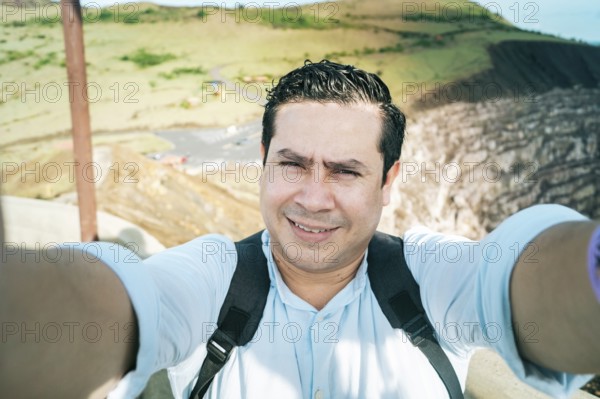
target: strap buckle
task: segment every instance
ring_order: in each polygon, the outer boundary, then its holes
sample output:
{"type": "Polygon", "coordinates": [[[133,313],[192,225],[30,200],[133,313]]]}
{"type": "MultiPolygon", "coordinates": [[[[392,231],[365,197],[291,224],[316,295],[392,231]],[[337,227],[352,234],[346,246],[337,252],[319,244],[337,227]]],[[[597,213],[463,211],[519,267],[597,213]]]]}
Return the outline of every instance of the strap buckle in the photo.
{"type": "Polygon", "coordinates": [[[231,354],[232,350],[237,344],[225,333],[218,328],[212,335],[209,339],[207,343],[207,351],[209,356],[217,363],[221,364],[225,364],[229,358],[231,354]]]}
{"type": "Polygon", "coordinates": [[[427,320],[423,314],[418,314],[410,320],[404,325],[402,327],[411,342],[415,346],[420,346],[425,340],[425,335],[430,335],[432,334],[431,328],[427,320]],[[426,332],[426,334],[421,333],[426,332]]]}

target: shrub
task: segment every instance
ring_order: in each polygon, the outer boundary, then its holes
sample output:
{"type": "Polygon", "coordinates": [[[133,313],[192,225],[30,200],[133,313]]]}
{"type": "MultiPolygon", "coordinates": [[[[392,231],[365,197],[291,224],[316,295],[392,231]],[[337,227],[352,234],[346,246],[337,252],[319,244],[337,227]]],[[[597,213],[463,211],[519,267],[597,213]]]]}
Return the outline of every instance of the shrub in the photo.
{"type": "Polygon", "coordinates": [[[176,58],[174,54],[168,53],[159,54],[157,53],[149,53],[146,49],[142,48],[137,50],[131,55],[125,55],[120,58],[120,60],[125,61],[130,61],[135,63],[138,67],[143,68],[157,65],[162,63],[176,58]]]}

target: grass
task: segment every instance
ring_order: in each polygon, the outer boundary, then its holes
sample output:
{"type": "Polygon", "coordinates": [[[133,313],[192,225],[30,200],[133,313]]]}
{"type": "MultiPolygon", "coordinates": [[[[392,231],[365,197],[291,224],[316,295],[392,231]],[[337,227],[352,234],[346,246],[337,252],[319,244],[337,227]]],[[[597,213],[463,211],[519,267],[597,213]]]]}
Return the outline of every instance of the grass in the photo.
{"type": "Polygon", "coordinates": [[[170,53],[152,53],[144,48],[140,48],[131,54],[120,57],[119,59],[123,61],[130,61],[134,63],[141,68],[145,68],[157,65],[172,60],[176,58],[176,56],[170,53]]]}
{"type": "Polygon", "coordinates": [[[352,56],[356,57],[367,56],[379,53],[401,53],[406,49],[402,43],[396,43],[395,45],[382,47],[379,48],[365,47],[361,49],[355,49],[351,52],[341,51],[343,52],[334,52],[325,54],[324,57],[325,59],[334,60],[340,60],[344,57],[352,56]]]}
{"type": "MultiPolygon", "coordinates": [[[[88,24],[101,22],[110,23],[120,23],[133,24],[141,22],[140,21],[138,12],[127,12],[122,9],[124,8],[115,8],[114,5],[108,8],[104,8],[100,9],[96,8],[89,8],[83,12],[84,22],[88,24]]],[[[129,8],[137,8],[132,4],[128,4],[129,8]]]]}
{"type": "Polygon", "coordinates": [[[286,7],[278,8],[264,8],[259,10],[260,22],[269,26],[281,29],[318,29],[318,30],[348,27],[352,25],[343,22],[335,16],[339,10],[339,3],[327,2],[329,3],[317,3],[301,7],[292,3],[286,7]]]}
{"type": "Polygon", "coordinates": [[[58,64],[56,60],[57,56],[56,52],[50,52],[40,58],[33,64],[33,68],[37,70],[47,65],[54,64],[54,63],[58,64]]]}
{"type": "MultiPolygon", "coordinates": [[[[352,0],[346,2],[290,7],[286,11],[251,8],[224,11],[210,7],[172,8],[143,3],[124,3],[101,10],[91,9],[84,12],[87,71],[89,82],[100,88],[101,96],[89,106],[93,131],[109,131],[174,127],[228,125],[259,117],[262,111],[259,105],[235,96],[205,96],[202,81],[227,79],[243,86],[243,77],[265,76],[276,80],[284,73],[300,65],[308,58],[314,61],[330,58],[380,72],[396,98],[401,99],[404,82],[442,82],[468,76],[490,66],[485,48],[488,44],[508,39],[558,40],[527,32],[507,30],[504,21],[478,22],[463,18],[459,23],[447,17],[435,22],[403,15],[402,3],[391,0],[368,2],[352,0]]],[[[4,40],[0,54],[0,78],[5,84],[17,84],[20,93],[0,92],[0,110],[5,117],[0,120],[0,145],[26,141],[70,131],[70,123],[66,71],[60,67],[65,55],[61,24],[28,17],[23,19],[13,16],[0,26],[0,40],[4,40]],[[59,99],[52,101],[44,94],[53,84],[64,88],[59,99]],[[23,96],[21,88],[28,90],[40,87],[39,101],[33,95],[23,96]]],[[[452,1],[466,7],[472,2],[452,1]]]]}
{"type": "Polygon", "coordinates": [[[22,51],[16,50],[7,50],[4,56],[1,60],[0,58],[0,63],[7,63],[20,60],[25,59],[34,55],[33,51],[31,50],[22,51]]]}
{"type": "Polygon", "coordinates": [[[201,67],[182,67],[173,69],[171,72],[163,72],[159,73],[159,76],[169,80],[178,78],[183,75],[203,75],[207,73],[207,71],[201,67]]]}

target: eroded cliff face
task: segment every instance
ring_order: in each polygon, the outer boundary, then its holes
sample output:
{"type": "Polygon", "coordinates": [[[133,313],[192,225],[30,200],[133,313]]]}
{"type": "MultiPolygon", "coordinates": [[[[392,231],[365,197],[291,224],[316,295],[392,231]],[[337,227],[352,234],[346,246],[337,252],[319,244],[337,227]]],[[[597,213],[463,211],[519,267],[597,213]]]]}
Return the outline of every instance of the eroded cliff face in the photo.
{"type": "Polygon", "coordinates": [[[600,218],[600,89],[554,89],[544,94],[524,99],[506,99],[490,102],[451,104],[413,114],[409,120],[400,176],[396,185],[391,209],[386,210],[382,228],[400,234],[413,224],[420,223],[439,231],[464,235],[477,240],[514,212],[535,204],[556,203],[567,205],[592,218],[600,218]]]}
{"type": "Polygon", "coordinates": [[[440,231],[459,234],[475,239],[481,237],[514,212],[535,204],[556,203],[567,205],[593,218],[600,217],[600,47],[567,43],[517,41],[506,41],[488,48],[493,67],[462,81],[440,86],[437,92],[422,96],[411,106],[418,110],[410,115],[402,161],[402,170],[391,209],[385,211],[381,227],[385,230],[399,234],[415,223],[421,223],[440,231]]]}

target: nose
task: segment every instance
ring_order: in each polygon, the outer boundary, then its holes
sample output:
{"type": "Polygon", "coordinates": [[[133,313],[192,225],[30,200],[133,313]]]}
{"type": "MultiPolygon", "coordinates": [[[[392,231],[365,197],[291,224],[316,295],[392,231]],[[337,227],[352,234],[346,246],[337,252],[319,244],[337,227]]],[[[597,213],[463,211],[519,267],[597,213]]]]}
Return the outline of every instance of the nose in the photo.
{"type": "Polygon", "coordinates": [[[319,168],[311,168],[311,173],[306,173],[306,176],[297,183],[297,184],[301,185],[298,190],[294,199],[296,203],[308,211],[314,213],[331,210],[335,207],[334,184],[330,182],[327,182],[325,176],[319,176],[319,168]]]}

